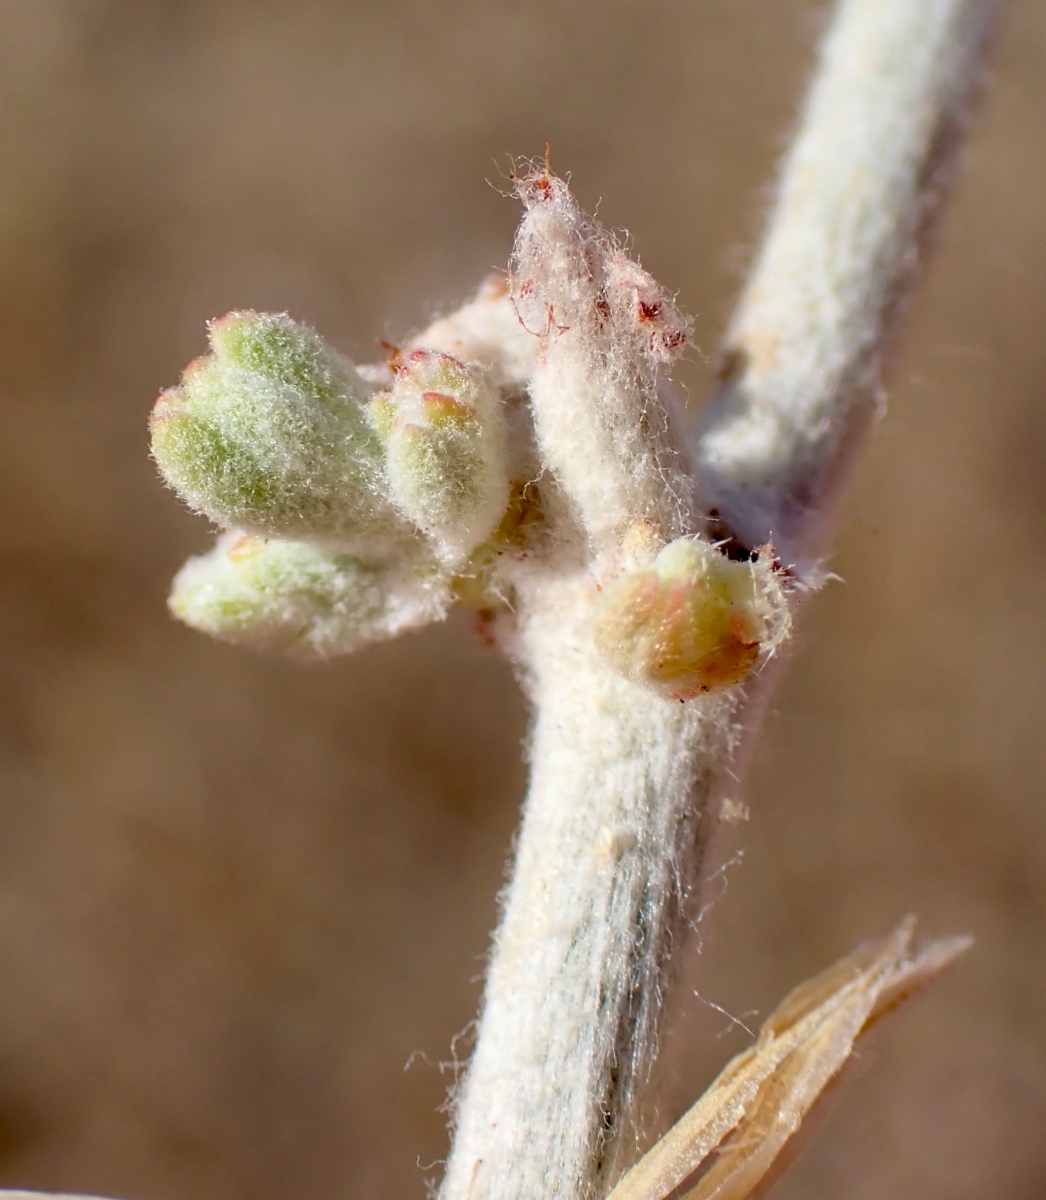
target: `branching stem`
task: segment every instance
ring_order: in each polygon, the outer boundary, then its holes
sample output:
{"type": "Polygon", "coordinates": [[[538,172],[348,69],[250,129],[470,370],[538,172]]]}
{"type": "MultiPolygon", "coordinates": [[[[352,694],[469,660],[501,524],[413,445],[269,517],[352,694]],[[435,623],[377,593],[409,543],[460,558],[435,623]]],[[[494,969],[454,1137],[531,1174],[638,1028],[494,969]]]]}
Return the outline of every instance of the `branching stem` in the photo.
{"type": "MultiPolygon", "coordinates": [[[[654,544],[694,531],[703,504],[713,528],[749,550],[772,540],[781,559],[807,578],[825,549],[834,497],[876,408],[877,373],[891,317],[911,280],[918,244],[970,92],[991,0],[844,0],[838,5],[760,252],[728,337],[727,376],[704,425],[689,496],[678,495],[686,456],[668,428],[655,428],[655,455],[627,454],[632,430],[616,425],[613,389],[606,407],[584,394],[589,378],[563,349],[572,335],[569,307],[591,283],[576,259],[591,249],[560,236],[545,287],[559,290],[534,378],[535,429],[591,544],[517,573],[518,631],[513,648],[537,715],[531,750],[532,776],[514,870],[494,946],[476,1051],[457,1103],[455,1139],[442,1200],[568,1200],[605,1194],[631,1151],[628,1129],[634,1095],[649,1066],[669,950],[706,844],[717,783],[732,760],[758,682],[680,704],[620,678],[592,650],[591,615],[609,547],[659,486],[654,544]],[[616,484],[601,501],[601,471],[616,484]],[[603,454],[590,472],[582,457],[603,454]]],[[[599,328],[587,338],[590,352],[606,368],[599,328]]]]}

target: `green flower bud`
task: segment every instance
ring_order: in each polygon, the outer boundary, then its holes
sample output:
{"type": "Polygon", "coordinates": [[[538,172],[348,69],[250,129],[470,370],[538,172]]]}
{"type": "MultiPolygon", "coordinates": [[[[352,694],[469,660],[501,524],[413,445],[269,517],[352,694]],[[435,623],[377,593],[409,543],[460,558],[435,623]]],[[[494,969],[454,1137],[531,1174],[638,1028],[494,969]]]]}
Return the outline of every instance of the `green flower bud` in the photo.
{"type": "Polygon", "coordinates": [[[365,415],[370,389],[350,364],[326,346],[316,333],[285,316],[239,311],[209,325],[212,354],[189,365],[180,386],[161,395],[151,419],[153,453],[167,481],[195,508],[223,527],[237,527],[259,533],[338,541],[354,548],[373,546],[406,530],[385,495],[381,445],[365,415]]]}
{"type": "Polygon", "coordinates": [[[316,544],[261,538],[234,531],[223,536],[211,553],[189,560],[176,578],[169,604],[174,615],[193,628],[222,639],[299,658],[324,658],[349,652],[365,644],[382,640],[443,617],[451,601],[448,577],[433,559],[416,555],[392,567],[375,567],[316,544]]]}
{"type": "Polygon", "coordinates": [[[648,569],[631,571],[608,584],[597,601],[594,638],[604,657],[627,677],[650,686],[670,699],[686,700],[706,691],[740,682],[787,632],[788,614],[783,595],[770,566],[761,562],[734,562],[699,538],[680,538],[662,549],[648,569]]]}
{"type": "Polygon", "coordinates": [[[457,564],[494,532],[508,504],[509,491],[505,460],[505,430],[499,399],[481,372],[448,355],[430,350],[414,350],[399,367],[393,387],[371,403],[371,421],[385,445],[387,477],[391,494],[401,512],[431,539],[440,558],[457,564]]]}

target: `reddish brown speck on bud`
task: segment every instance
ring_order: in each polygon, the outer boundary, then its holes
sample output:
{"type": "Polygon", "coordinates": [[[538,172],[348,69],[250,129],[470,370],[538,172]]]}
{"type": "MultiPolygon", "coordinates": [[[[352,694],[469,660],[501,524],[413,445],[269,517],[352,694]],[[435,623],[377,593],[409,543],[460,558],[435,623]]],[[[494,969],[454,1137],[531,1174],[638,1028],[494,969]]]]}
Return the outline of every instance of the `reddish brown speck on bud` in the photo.
{"type": "Polygon", "coordinates": [[[386,353],[386,364],[395,375],[402,369],[402,352],[400,346],[382,339],[377,339],[377,343],[386,353]]]}

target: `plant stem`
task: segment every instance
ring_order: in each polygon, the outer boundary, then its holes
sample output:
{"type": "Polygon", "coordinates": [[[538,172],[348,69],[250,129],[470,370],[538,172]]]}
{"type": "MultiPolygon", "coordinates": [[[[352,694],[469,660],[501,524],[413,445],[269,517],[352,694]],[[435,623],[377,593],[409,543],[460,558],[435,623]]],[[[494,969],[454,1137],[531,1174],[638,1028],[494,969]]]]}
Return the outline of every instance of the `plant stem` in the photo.
{"type": "Polygon", "coordinates": [[[591,585],[584,578],[548,586],[521,633],[531,666],[529,694],[537,715],[531,750],[531,782],[515,864],[487,983],[482,1033],[468,1073],[452,1160],[444,1186],[444,1197],[572,1196],[613,1174],[605,1153],[615,1123],[627,1115],[638,1076],[651,1056],[665,965],[685,883],[694,877],[694,855],[714,764],[722,761],[730,733],[730,699],[699,705],[667,701],[623,679],[593,651],[589,634],[591,585]]]}
{"type": "Polygon", "coordinates": [[[697,457],[702,496],[727,532],[749,548],[773,540],[781,560],[805,570],[824,552],[837,499],[858,449],[880,406],[879,367],[895,319],[914,282],[919,251],[950,173],[978,74],[978,57],[995,4],[990,0],[843,0],[825,39],[797,136],[786,158],[766,233],[727,336],[723,384],[707,409],[697,457]]]}
{"type": "MultiPolygon", "coordinates": [[[[591,613],[596,584],[586,569],[563,569],[525,578],[518,589],[518,658],[536,714],[531,750],[532,775],[512,880],[494,945],[476,1051],[458,1099],[456,1136],[443,1187],[443,1200],[565,1200],[606,1194],[629,1149],[628,1128],[635,1092],[650,1065],[669,950],[710,830],[710,801],[736,753],[742,711],[754,708],[744,688],[678,705],[623,680],[599,660],[592,646],[591,613]]],[[[728,339],[730,375],[714,405],[699,446],[700,495],[722,531],[750,549],[773,538],[784,561],[807,570],[825,550],[833,498],[876,407],[874,381],[891,315],[911,278],[917,243],[971,84],[989,0],[844,0],[837,8],[763,246],[728,339]]]]}

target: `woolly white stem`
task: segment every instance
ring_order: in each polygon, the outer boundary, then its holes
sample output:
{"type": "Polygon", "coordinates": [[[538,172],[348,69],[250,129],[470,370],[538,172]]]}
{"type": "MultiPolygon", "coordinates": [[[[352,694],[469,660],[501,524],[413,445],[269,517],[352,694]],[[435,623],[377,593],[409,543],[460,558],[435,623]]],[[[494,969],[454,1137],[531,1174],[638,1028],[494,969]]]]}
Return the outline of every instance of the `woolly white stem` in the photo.
{"type": "Polygon", "coordinates": [[[702,805],[694,802],[695,783],[708,792],[707,773],[723,758],[730,735],[731,698],[681,705],[625,680],[596,654],[591,641],[591,583],[581,577],[547,584],[527,596],[532,614],[520,634],[532,668],[529,693],[538,715],[533,737],[531,786],[513,875],[488,979],[481,1036],[467,1076],[454,1150],[444,1186],[444,1197],[569,1197],[612,1174],[603,1156],[604,1142],[628,1108],[637,1077],[652,1049],[661,979],[683,880],[690,877],[702,805]]]}
{"type": "MultiPolygon", "coordinates": [[[[674,704],[622,680],[601,663],[592,646],[591,613],[596,585],[589,569],[576,568],[520,581],[518,653],[537,714],[532,750],[532,778],[513,876],[495,944],[475,1054],[459,1098],[456,1137],[443,1188],[443,1200],[571,1200],[605,1193],[617,1167],[608,1154],[608,1135],[627,1126],[632,1095],[649,1062],[672,926],[704,844],[715,780],[734,752],[743,690],[674,704]]],[[[808,561],[823,551],[827,527],[823,514],[854,440],[874,410],[868,390],[892,302],[906,278],[939,160],[940,142],[967,91],[987,0],[843,0],[837,11],[760,258],[730,336],[741,369],[720,398],[699,449],[703,492],[725,528],[750,547],[776,537],[788,561],[808,561]]],[[[572,326],[559,309],[547,312],[546,351],[535,378],[536,426],[542,453],[596,545],[644,509],[653,473],[678,480],[679,462],[657,451],[639,476],[629,476],[631,427],[622,431],[616,391],[606,411],[582,371],[563,387],[577,361],[561,364],[572,326]],[[600,495],[600,469],[614,494],[600,495]]],[[[600,284],[577,270],[576,245],[572,276],[551,265],[564,299],[600,284]]],[[[662,493],[670,527],[681,509],[671,481],[662,493]]],[[[602,351],[591,361],[617,371],[602,351]]]]}
{"type": "Polygon", "coordinates": [[[805,106],[799,133],[786,159],[766,236],[728,335],[724,386],[709,408],[697,458],[703,495],[727,531],[749,548],[773,540],[782,561],[806,568],[823,551],[835,499],[856,447],[877,411],[877,372],[890,319],[910,282],[920,232],[933,205],[974,83],[976,58],[993,5],[989,0],[843,0],[822,48],[820,66],[805,106]]]}

